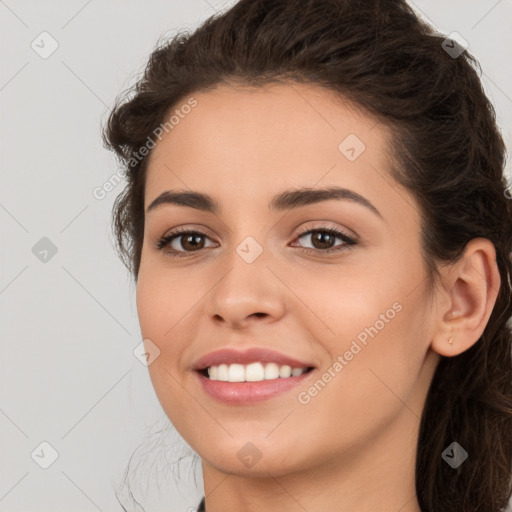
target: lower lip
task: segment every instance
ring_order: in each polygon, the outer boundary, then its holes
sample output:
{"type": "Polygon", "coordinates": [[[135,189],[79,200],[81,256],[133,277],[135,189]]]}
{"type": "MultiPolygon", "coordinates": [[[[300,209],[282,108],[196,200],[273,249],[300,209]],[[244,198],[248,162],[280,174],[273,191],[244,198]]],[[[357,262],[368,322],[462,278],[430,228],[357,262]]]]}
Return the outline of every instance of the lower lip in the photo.
{"type": "Polygon", "coordinates": [[[199,372],[195,372],[205,392],[213,398],[221,402],[241,405],[246,404],[250,404],[268,400],[294,388],[310,377],[315,370],[310,371],[294,377],[272,379],[255,382],[231,382],[212,380],[206,377],[199,372]]]}

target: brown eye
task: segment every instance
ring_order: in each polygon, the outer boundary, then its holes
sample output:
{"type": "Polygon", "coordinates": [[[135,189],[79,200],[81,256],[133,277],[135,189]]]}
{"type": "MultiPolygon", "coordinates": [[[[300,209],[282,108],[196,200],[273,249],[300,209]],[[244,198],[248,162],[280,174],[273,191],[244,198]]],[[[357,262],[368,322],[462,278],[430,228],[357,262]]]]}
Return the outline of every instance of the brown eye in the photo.
{"type": "Polygon", "coordinates": [[[335,241],[336,237],[331,234],[323,232],[318,232],[311,234],[311,238],[313,245],[318,249],[325,249],[332,248],[333,244],[335,241]]]}
{"type": "Polygon", "coordinates": [[[354,239],[350,237],[343,232],[334,228],[318,228],[314,229],[311,229],[299,235],[298,239],[309,237],[312,247],[302,247],[306,251],[311,251],[319,253],[324,252],[332,252],[350,248],[357,243],[354,239]],[[334,246],[336,239],[340,239],[343,243],[335,245],[334,246]]]}
{"type": "MultiPolygon", "coordinates": [[[[175,257],[185,257],[195,252],[199,252],[203,249],[209,247],[205,244],[206,240],[211,240],[206,234],[199,231],[195,231],[183,229],[178,229],[162,237],[157,243],[157,248],[164,251],[169,255],[175,257]]],[[[307,252],[312,252],[318,254],[335,252],[350,249],[358,242],[341,231],[334,228],[318,228],[311,229],[298,235],[297,240],[309,236],[313,247],[298,247],[307,252]],[[334,245],[337,238],[344,243],[334,245]]]]}
{"type": "Polygon", "coordinates": [[[186,235],[181,235],[175,238],[177,239],[182,238],[181,243],[181,247],[186,250],[191,250],[193,251],[204,247],[204,237],[199,234],[188,234],[186,235]]]}
{"type": "Polygon", "coordinates": [[[185,255],[188,253],[197,252],[205,247],[205,240],[210,238],[205,234],[198,231],[184,230],[180,230],[177,232],[175,231],[161,238],[157,243],[157,249],[164,250],[170,254],[180,256],[185,255]]]}

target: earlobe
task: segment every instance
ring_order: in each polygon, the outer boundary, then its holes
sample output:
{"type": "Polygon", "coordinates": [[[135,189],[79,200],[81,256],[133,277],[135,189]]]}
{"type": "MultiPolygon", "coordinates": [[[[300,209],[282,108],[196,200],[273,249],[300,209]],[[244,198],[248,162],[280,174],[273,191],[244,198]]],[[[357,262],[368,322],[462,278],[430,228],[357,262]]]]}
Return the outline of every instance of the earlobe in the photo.
{"type": "Polygon", "coordinates": [[[460,354],[468,349],[478,341],[483,333],[493,309],[498,293],[500,285],[500,277],[497,265],[494,245],[486,238],[475,238],[468,243],[462,257],[450,267],[449,271],[443,276],[444,288],[438,292],[445,295],[440,303],[446,304],[445,308],[438,311],[438,328],[431,344],[432,350],[443,356],[452,357],[460,354]]]}

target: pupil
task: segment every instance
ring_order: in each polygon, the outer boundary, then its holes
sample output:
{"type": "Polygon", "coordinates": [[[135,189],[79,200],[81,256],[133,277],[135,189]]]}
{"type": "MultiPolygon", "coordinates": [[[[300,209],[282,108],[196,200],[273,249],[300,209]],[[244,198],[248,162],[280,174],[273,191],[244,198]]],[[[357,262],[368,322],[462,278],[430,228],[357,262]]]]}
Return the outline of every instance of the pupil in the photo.
{"type": "Polygon", "coordinates": [[[332,242],[332,235],[328,233],[317,233],[313,235],[313,245],[316,245],[317,242],[320,242],[320,247],[318,248],[329,248],[330,246],[329,242],[332,242]],[[327,237],[327,242],[323,239],[327,237]]]}
{"type": "Polygon", "coordinates": [[[204,241],[203,240],[203,244],[197,241],[202,239],[202,235],[189,235],[184,238],[184,242],[182,244],[183,248],[186,249],[186,245],[191,242],[191,246],[194,250],[194,248],[202,248],[202,245],[204,245],[204,241]]]}

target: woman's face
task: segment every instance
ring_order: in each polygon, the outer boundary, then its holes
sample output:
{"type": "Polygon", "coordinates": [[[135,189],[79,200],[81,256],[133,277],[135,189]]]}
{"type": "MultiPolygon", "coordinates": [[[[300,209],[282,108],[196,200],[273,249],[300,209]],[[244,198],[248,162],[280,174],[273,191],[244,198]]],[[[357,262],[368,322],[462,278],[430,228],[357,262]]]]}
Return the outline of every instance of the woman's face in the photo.
{"type": "Polygon", "coordinates": [[[213,91],[195,94],[196,106],[182,109],[156,145],[150,158],[145,195],[145,231],[137,292],[137,304],[142,334],[150,355],[150,376],[161,405],[178,431],[209,467],[233,474],[275,476],[348,460],[367,450],[368,461],[381,457],[377,444],[413,451],[421,410],[439,356],[429,349],[433,325],[424,264],[421,256],[419,213],[414,198],[391,178],[387,149],[390,136],[383,125],[319,88],[295,84],[252,89],[221,87],[213,91]],[[213,204],[188,197],[187,204],[163,200],[147,212],[147,208],[166,191],[208,195],[213,204]],[[178,229],[183,231],[160,249],[159,240],[178,229]],[[317,193],[330,188],[344,189],[326,199],[317,193]],[[223,349],[233,350],[210,360],[204,357],[223,349]],[[212,366],[213,380],[205,377],[204,366],[212,366]],[[245,359],[236,359],[250,349],[260,349],[245,359]]]}

